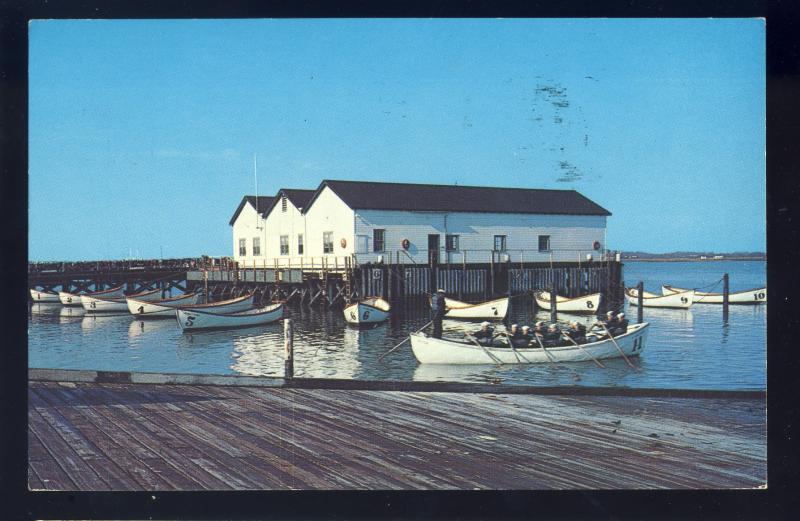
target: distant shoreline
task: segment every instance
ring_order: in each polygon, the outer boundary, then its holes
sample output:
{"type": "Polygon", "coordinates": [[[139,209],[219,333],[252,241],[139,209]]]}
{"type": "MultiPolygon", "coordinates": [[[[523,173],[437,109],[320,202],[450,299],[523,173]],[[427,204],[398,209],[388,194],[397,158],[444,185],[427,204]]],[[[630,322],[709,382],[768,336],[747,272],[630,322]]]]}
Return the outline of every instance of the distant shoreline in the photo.
{"type": "Polygon", "coordinates": [[[727,257],[720,259],[714,259],[712,258],[706,259],[674,257],[668,258],[622,258],[621,262],[707,262],[730,261],[766,261],[767,257],[727,257]]]}

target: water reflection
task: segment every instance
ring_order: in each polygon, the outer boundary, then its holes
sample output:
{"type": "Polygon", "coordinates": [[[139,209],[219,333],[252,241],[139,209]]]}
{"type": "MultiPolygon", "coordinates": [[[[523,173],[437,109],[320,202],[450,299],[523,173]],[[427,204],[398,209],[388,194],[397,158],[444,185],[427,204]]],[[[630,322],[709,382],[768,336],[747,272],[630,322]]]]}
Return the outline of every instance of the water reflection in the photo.
{"type": "Polygon", "coordinates": [[[178,329],[174,319],[168,320],[153,320],[149,319],[145,320],[133,318],[130,323],[128,330],[128,337],[129,341],[138,342],[143,335],[155,335],[167,329],[178,329]]]}
{"type": "Polygon", "coordinates": [[[105,330],[118,329],[121,324],[127,325],[129,323],[131,316],[128,316],[113,314],[114,315],[94,314],[87,313],[83,315],[81,322],[81,328],[87,333],[98,330],[107,329],[105,330]]]}

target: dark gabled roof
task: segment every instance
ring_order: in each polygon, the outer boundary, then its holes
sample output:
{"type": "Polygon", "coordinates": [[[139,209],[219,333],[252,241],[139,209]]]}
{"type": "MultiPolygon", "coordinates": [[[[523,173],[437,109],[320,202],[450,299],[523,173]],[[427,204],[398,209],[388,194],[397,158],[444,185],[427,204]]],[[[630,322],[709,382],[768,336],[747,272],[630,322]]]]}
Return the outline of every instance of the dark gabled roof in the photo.
{"type": "Polygon", "coordinates": [[[233,225],[244,207],[246,203],[250,203],[257,211],[263,215],[266,209],[270,208],[274,201],[274,196],[258,196],[256,201],[256,196],[246,195],[242,199],[235,212],[229,222],[229,225],[233,225]]]}
{"type": "Polygon", "coordinates": [[[263,215],[267,216],[278,203],[284,193],[296,208],[302,212],[311,198],[315,194],[316,190],[295,189],[287,189],[283,188],[278,191],[270,205],[263,210],[263,215]]]}
{"type": "Polygon", "coordinates": [[[324,180],[306,207],[306,211],[326,185],[353,209],[366,209],[420,211],[466,212],[545,214],[611,216],[610,212],[574,190],[561,190],[440,185],[324,180]]]}

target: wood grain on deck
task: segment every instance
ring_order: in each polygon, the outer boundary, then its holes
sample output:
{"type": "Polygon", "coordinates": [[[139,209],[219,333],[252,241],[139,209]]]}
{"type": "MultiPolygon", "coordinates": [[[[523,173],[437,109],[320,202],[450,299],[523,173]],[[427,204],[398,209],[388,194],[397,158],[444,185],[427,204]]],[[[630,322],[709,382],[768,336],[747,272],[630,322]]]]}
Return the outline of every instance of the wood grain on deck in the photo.
{"type": "Polygon", "coordinates": [[[766,485],[766,421],[764,400],[579,396],[556,396],[166,385],[29,382],[29,488],[52,490],[216,490],[243,489],[482,489],[753,488],[766,485]]]}

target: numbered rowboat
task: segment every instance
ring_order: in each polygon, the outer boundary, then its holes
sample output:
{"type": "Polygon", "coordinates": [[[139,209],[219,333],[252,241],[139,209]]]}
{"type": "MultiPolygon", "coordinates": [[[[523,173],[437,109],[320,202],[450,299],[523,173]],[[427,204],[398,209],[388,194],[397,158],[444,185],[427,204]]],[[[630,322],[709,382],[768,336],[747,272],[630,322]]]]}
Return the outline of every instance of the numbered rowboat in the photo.
{"type": "Polygon", "coordinates": [[[648,322],[628,326],[626,333],[610,339],[581,344],[580,348],[573,345],[545,348],[520,348],[512,349],[505,347],[481,347],[463,340],[440,339],[429,337],[422,333],[414,333],[410,335],[413,354],[421,364],[493,364],[499,362],[506,364],[544,363],[555,362],[576,362],[621,357],[620,350],[630,357],[639,355],[645,347],[647,338],[648,322]]]}
{"type": "Polygon", "coordinates": [[[214,302],[203,304],[195,304],[179,306],[181,309],[202,311],[222,314],[227,313],[233,313],[252,309],[254,304],[254,293],[250,293],[239,297],[227,300],[214,302]]]}
{"type": "Polygon", "coordinates": [[[447,310],[445,314],[446,318],[485,320],[503,320],[506,316],[509,304],[509,297],[499,299],[475,304],[471,304],[448,298],[445,299],[445,306],[447,310]]]}
{"type": "MultiPolygon", "coordinates": [[[[96,294],[86,294],[81,296],[81,304],[86,311],[91,313],[102,312],[127,312],[128,308],[125,296],[119,297],[97,297],[96,294]]],[[[157,289],[136,294],[131,296],[141,300],[148,301],[159,300],[161,296],[161,290],[157,289]]]]}
{"type": "MultiPolygon", "coordinates": [[[[562,312],[581,314],[596,314],[600,299],[600,293],[596,293],[580,297],[570,298],[556,295],[556,303],[557,311],[562,312]]],[[[550,292],[544,291],[537,291],[534,294],[538,307],[545,310],[550,310],[550,292]]]]}
{"type": "Polygon", "coordinates": [[[198,292],[184,294],[170,298],[151,301],[142,300],[137,298],[131,297],[126,297],[127,307],[130,313],[138,317],[161,317],[170,318],[175,316],[175,308],[181,306],[185,306],[197,304],[202,294],[198,292]]]}
{"type": "Polygon", "coordinates": [[[64,306],[81,307],[81,294],[77,294],[64,291],[59,291],[58,293],[59,299],[64,306]]]}
{"type": "MultiPolygon", "coordinates": [[[[755,304],[766,303],[767,299],[767,287],[757,288],[736,292],[729,293],[729,304],[755,304]]],[[[723,304],[723,293],[714,293],[702,292],[694,290],[694,303],[711,304],[723,304]]],[[[685,289],[679,288],[669,285],[662,285],[662,293],[666,295],[688,291],[685,289]]]]}
{"type": "Polygon", "coordinates": [[[379,297],[370,297],[357,302],[344,308],[344,317],[347,322],[354,325],[378,323],[388,319],[391,309],[390,304],[385,300],[379,297]]]}
{"type": "Polygon", "coordinates": [[[34,289],[30,289],[30,293],[33,301],[37,303],[59,303],[59,297],[57,293],[34,289]]]}
{"type": "MultiPolygon", "coordinates": [[[[642,307],[669,308],[678,308],[687,309],[693,304],[694,290],[687,290],[682,292],[678,292],[666,295],[659,295],[643,291],[642,294],[642,307]]],[[[628,299],[630,305],[638,306],[638,292],[637,288],[626,288],[625,295],[628,299]]]]}
{"type": "Polygon", "coordinates": [[[283,316],[284,303],[280,302],[269,306],[231,313],[216,313],[195,309],[176,308],[174,312],[179,325],[183,331],[190,331],[214,329],[226,329],[262,325],[277,321],[283,316]]]}

